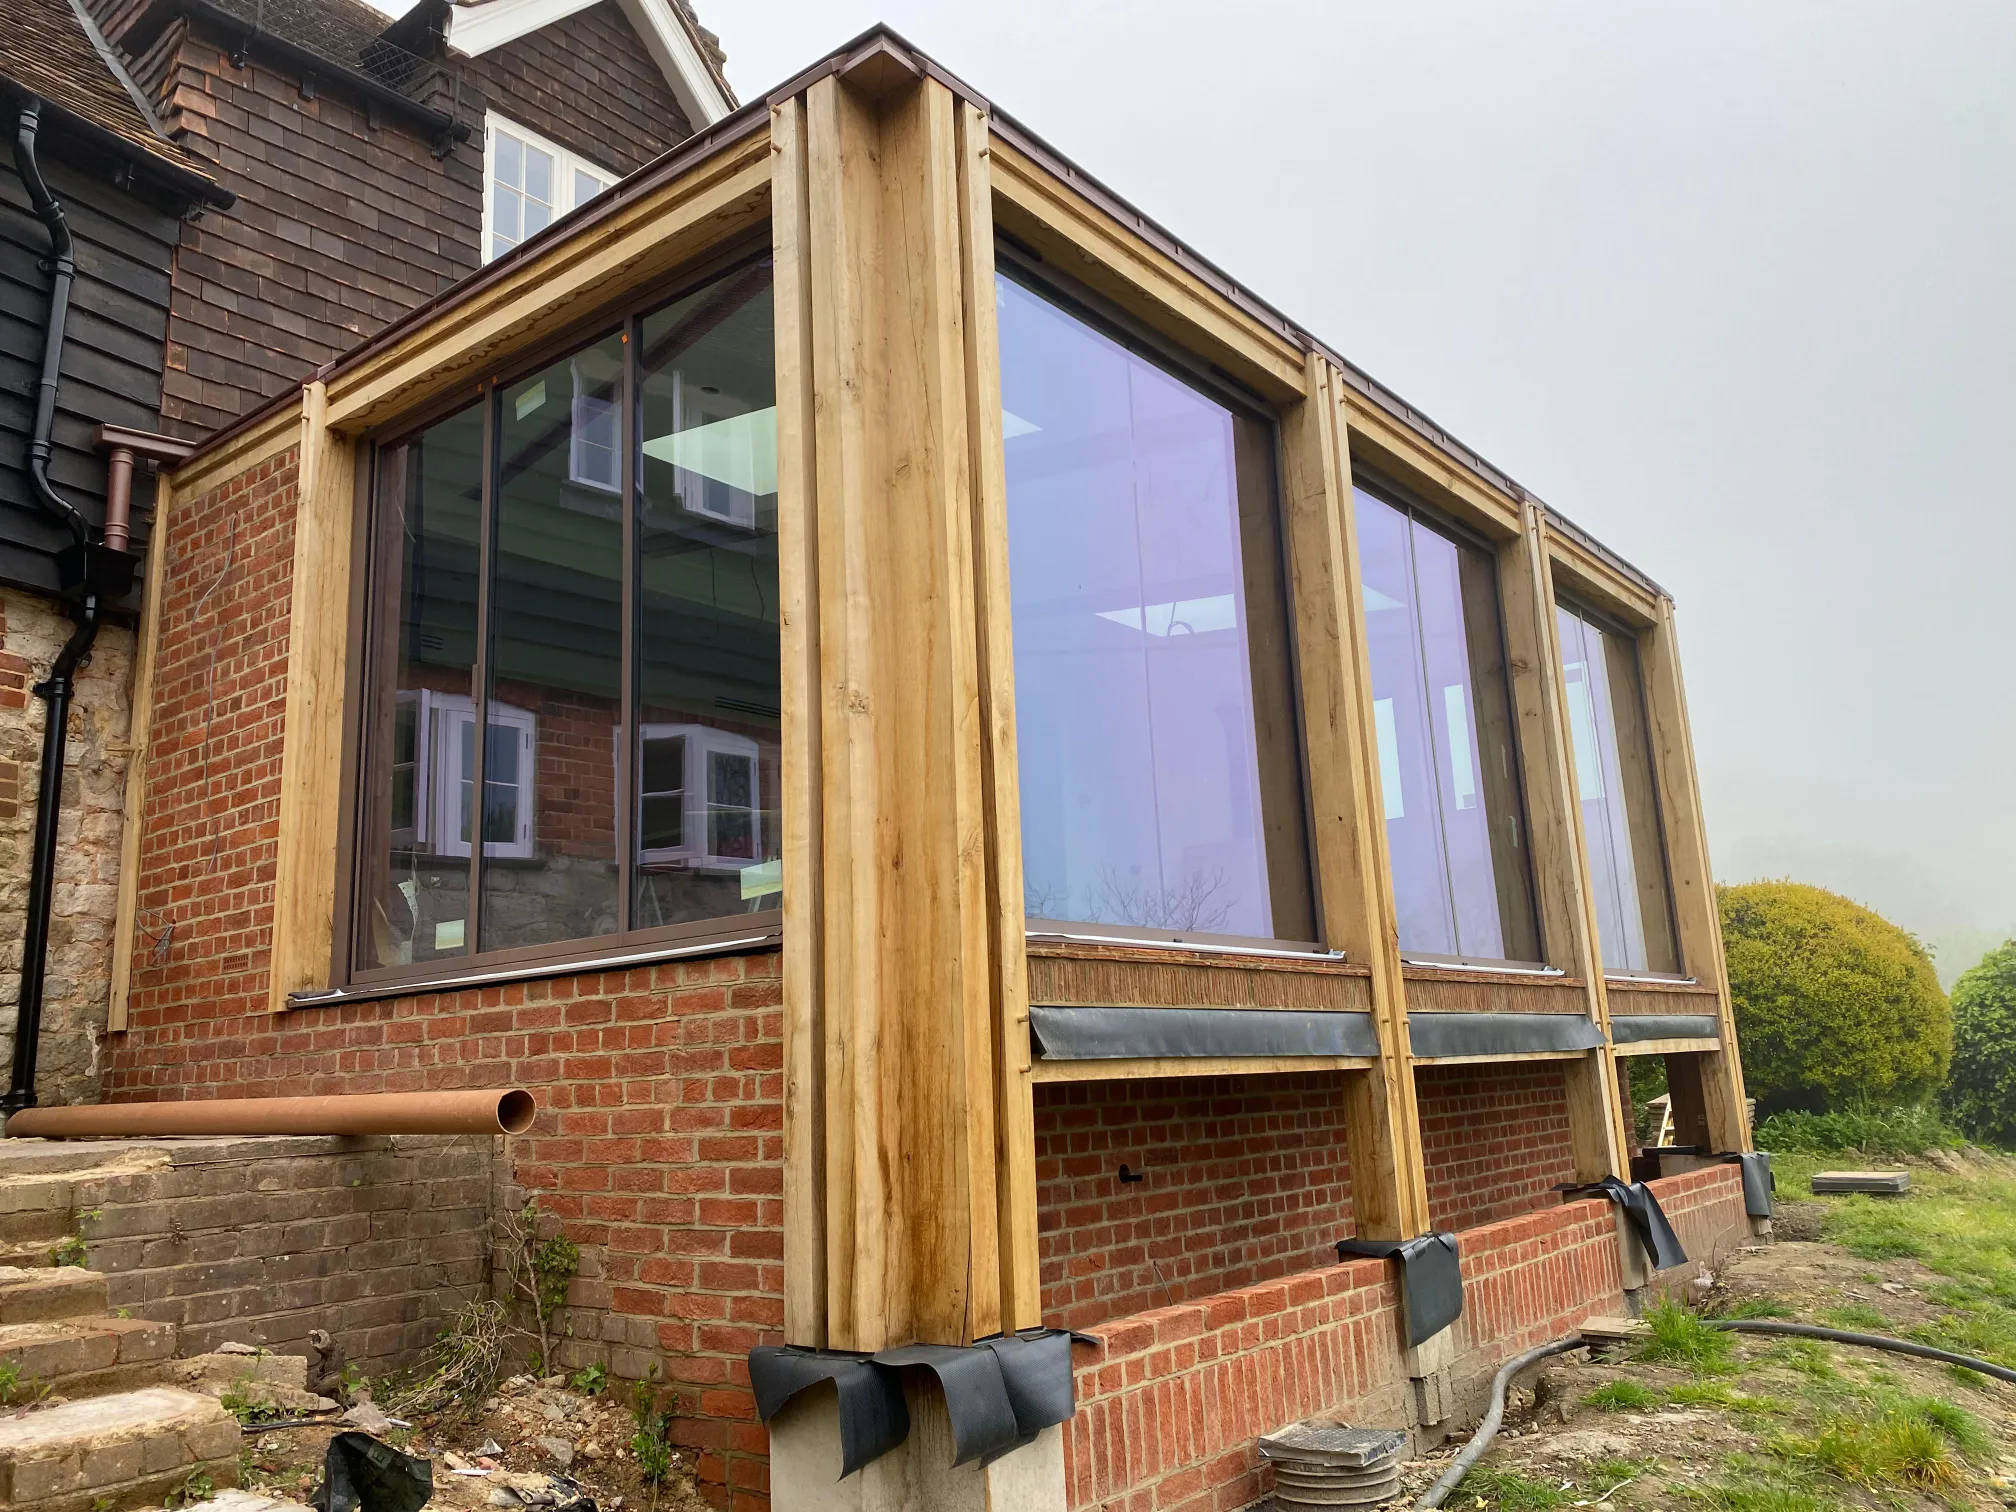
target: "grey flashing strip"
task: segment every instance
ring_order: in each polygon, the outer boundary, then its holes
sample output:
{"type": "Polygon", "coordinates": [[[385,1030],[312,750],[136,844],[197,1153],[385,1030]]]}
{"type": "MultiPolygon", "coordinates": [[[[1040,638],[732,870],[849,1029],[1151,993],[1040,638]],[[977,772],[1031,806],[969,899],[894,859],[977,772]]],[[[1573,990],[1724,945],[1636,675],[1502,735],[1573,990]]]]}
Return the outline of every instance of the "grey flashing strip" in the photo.
{"type": "Polygon", "coordinates": [[[290,1010],[353,1002],[432,994],[483,986],[652,965],[683,958],[735,952],[780,943],[782,931],[773,929],[747,936],[701,942],[680,946],[661,946],[594,958],[515,964],[447,978],[366,983],[318,991],[296,991],[288,994],[287,1006],[290,1010]]]}
{"type": "Polygon", "coordinates": [[[1656,1040],[1715,1039],[1719,1036],[1716,1018],[1708,1015],[1632,1015],[1613,1015],[1611,1022],[1611,1036],[1614,1043],[1630,1044],[1656,1040]]]}
{"type": "Polygon", "coordinates": [[[1561,967],[1537,966],[1506,962],[1485,962],[1425,957],[1403,957],[1401,964],[1421,969],[1476,972],[1497,975],[1528,976],[1540,978],[1559,978],[1567,975],[1561,967]]]}
{"type": "Polygon", "coordinates": [[[1078,1006],[1031,1006],[1030,1015],[1037,1054],[1045,1059],[1074,1060],[1160,1058],[1377,1057],[1380,1048],[1370,1013],[1356,1011],[1078,1006]]]}
{"type": "Polygon", "coordinates": [[[1345,952],[1314,949],[1304,950],[1191,941],[1175,938],[1163,940],[1140,936],[1127,936],[1045,930],[1029,930],[1024,937],[1031,941],[1081,943],[1189,951],[1196,953],[1336,963],[1346,960],[1345,952]]]}
{"type": "Polygon", "coordinates": [[[1590,1050],[1605,1043],[1595,1024],[1582,1014],[1434,1012],[1409,1016],[1410,1046],[1415,1057],[1428,1058],[1590,1050]]]}

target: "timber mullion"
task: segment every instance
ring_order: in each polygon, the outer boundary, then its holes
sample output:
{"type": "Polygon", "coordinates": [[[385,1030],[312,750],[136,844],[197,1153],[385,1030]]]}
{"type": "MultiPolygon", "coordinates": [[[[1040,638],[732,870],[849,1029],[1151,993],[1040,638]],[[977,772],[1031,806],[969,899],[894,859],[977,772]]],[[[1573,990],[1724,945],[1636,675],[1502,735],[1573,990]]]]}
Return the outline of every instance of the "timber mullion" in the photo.
{"type": "Polygon", "coordinates": [[[1309,354],[1305,368],[1306,399],[1283,410],[1285,516],[1311,820],[1324,943],[1369,968],[1373,1018],[1382,1052],[1372,1069],[1345,1073],[1343,1081],[1357,1233],[1366,1238],[1412,1238],[1430,1227],[1390,866],[1379,794],[1363,598],[1352,503],[1349,442],[1342,405],[1340,375],[1318,354],[1309,354]]]}
{"type": "Polygon", "coordinates": [[[1689,1065],[1676,1067],[1685,1075],[1690,1071],[1702,1082],[1698,1101],[1709,1141],[1719,1152],[1741,1152],[1752,1148],[1746,1093],[1738,1043],[1679,657],[1672,600],[1659,598],[1654,627],[1640,637],[1641,663],[1683,971],[1715,989],[1720,1048],[1692,1057],[1689,1065]]]}

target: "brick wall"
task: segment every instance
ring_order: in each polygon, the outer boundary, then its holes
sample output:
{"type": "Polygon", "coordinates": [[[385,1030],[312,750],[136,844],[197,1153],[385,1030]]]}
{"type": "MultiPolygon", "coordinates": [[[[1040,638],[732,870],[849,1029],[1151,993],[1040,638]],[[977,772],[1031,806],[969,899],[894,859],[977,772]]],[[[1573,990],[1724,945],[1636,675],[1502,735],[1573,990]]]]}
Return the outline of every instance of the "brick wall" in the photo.
{"type": "Polygon", "coordinates": [[[102,1148],[106,1167],[62,1177],[91,1268],[109,1275],[109,1305],[177,1326],[182,1356],[206,1352],[227,1341],[260,1344],[281,1353],[309,1355],[308,1330],[323,1327],[338,1339],[350,1360],[372,1375],[407,1362],[428,1345],[453,1307],[482,1292],[487,1277],[493,1138],[370,1138],[179,1140],[138,1147],[123,1141],[102,1148]]]}
{"type": "Polygon", "coordinates": [[[1552,1186],[1574,1180],[1565,1070],[1556,1062],[1417,1067],[1416,1088],[1432,1221],[1438,1229],[1462,1230],[1555,1202],[1552,1186]]]}
{"type": "MultiPolygon", "coordinates": [[[[1399,1344],[1397,1292],[1385,1262],[1357,1260],[1114,1320],[1086,1329],[1099,1343],[1074,1349],[1078,1412],[1064,1427],[1068,1506],[1102,1512],[1217,1512],[1252,1505],[1272,1489],[1254,1441],[1306,1416],[1333,1415],[1354,1423],[1405,1426],[1410,1422],[1399,1344]]],[[[1461,1234],[1465,1311],[1456,1328],[1457,1355],[1452,1370],[1460,1403],[1473,1412],[1504,1358],[1565,1334],[1590,1315],[1622,1308],[1617,1224],[1610,1204],[1583,1199],[1467,1230],[1461,1234]]],[[[1713,1238],[1744,1232],[1740,1182],[1733,1167],[1714,1167],[1653,1183],[1696,1259],[1713,1238]]]]}
{"type": "Polygon", "coordinates": [[[765,1441],[746,1385],[746,1350],[781,1331],[781,1018],[778,956],[768,952],[265,1015],[296,464],[291,450],[176,509],[156,671],[156,711],[137,882],[143,935],[135,958],[128,1031],[109,1044],[104,1088],[111,1099],[388,1091],[517,1084],[532,1088],[542,1109],[532,1132],[511,1141],[509,1178],[559,1217],[584,1254],[556,1354],[570,1367],[601,1359],[623,1376],[656,1367],[681,1398],[679,1433],[717,1493],[766,1484],[765,1441]]]}
{"type": "MultiPolygon", "coordinates": [[[[95,1093],[108,987],[107,967],[119,874],[124,782],[129,750],[133,631],[121,623],[102,627],[89,662],[79,671],[69,721],[36,1090],[44,1104],[87,1100],[95,1093]]],[[[30,693],[74,628],[71,621],[47,599],[7,589],[0,592],[0,1066],[12,1056],[45,704],[30,693]]]]}
{"type": "Polygon", "coordinates": [[[1335,1255],[1329,1247],[1352,1231],[1351,1198],[1338,1072],[1252,1077],[1221,1077],[1043,1085],[1035,1089],[1035,1116],[1042,1295],[1046,1322],[1071,1328],[1309,1268],[1335,1255]],[[1147,1179],[1123,1185],[1116,1174],[1122,1161],[1147,1179]]]}

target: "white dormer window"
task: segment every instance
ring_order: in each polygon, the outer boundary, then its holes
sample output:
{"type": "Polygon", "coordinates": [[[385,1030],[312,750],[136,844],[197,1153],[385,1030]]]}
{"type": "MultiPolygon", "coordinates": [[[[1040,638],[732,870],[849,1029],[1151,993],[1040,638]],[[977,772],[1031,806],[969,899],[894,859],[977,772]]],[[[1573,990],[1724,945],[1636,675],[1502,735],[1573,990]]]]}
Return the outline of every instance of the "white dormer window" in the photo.
{"type": "Polygon", "coordinates": [[[493,260],[543,229],[552,222],[615,184],[619,175],[582,158],[492,111],[485,119],[485,192],[482,235],[483,261],[493,260]]]}
{"type": "Polygon", "coordinates": [[[645,866],[683,866],[702,870],[740,872],[762,861],[758,744],[753,739],[713,727],[685,723],[643,725],[640,734],[638,797],[638,857],[645,866]]]}

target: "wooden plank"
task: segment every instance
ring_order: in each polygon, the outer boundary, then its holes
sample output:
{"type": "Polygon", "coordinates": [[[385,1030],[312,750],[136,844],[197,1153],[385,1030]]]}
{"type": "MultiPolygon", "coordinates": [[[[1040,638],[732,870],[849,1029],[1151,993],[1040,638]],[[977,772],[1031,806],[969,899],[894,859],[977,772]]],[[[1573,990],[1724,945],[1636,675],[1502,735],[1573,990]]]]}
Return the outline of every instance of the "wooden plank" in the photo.
{"type": "Polygon", "coordinates": [[[1000,1249],[995,1174],[994,941],[988,894],[965,313],[954,101],[944,86],[928,80],[873,96],[832,75],[812,85],[805,98],[815,407],[814,455],[821,764],[828,1343],[870,1350],[901,1342],[965,1343],[1000,1327],[1000,1249]]]}
{"type": "Polygon", "coordinates": [[[1517,540],[1522,528],[1522,503],[1465,468],[1423,436],[1356,391],[1341,387],[1352,448],[1356,460],[1494,541],[1517,540]]]}
{"type": "Polygon", "coordinates": [[[122,1032],[127,1028],[133,958],[139,933],[137,915],[140,845],[144,818],[156,663],[175,500],[171,479],[164,473],[159,480],[153,527],[142,590],[142,601],[135,651],[129,723],[129,755],[125,777],[120,854],[107,1007],[107,1032],[122,1032]]]}
{"type": "Polygon", "coordinates": [[[1666,1039],[1619,1043],[1614,1046],[1614,1054],[1620,1058],[1654,1055],[1692,1054],[1698,1052],[1718,1050],[1723,1046],[1719,1038],[1705,1039],[1666,1039]]]}
{"type": "MultiPolygon", "coordinates": [[[[1510,1053],[1487,1053],[1446,1056],[1415,1056],[1412,1063],[1417,1066],[1441,1066],[1551,1061],[1559,1061],[1587,1065],[1592,1053],[1579,1051],[1522,1051],[1510,1053]]],[[[1571,1108],[1571,1124],[1575,1116],[1571,1108]]]]}
{"type": "Polygon", "coordinates": [[[170,481],[176,497],[192,500],[239,476],[264,461],[299,444],[301,432],[301,408],[298,394],[246,429],[231,436],[217,446],[198,453],[173,473],[170,481]]]}
{"type": "Polygon", "coordinates": [[[1253,1076],[1315,1071],[1375,1071],[1378,1062],[1368,1057],[1318,1056],[1289,1056],[1285,1057],[1155,1057],[1090,1060],[1035,1060],[1032,1080],[1043,1084],[1211,1076],[1253,1076]]]}
{"type": "Polygon", "coordinates": [[[1001,1327],[1013,1330],[1041,1325],[1041,1312],[1028,969],[1022,863],[1005,467],[1001,421],[999,337],[996,305],[990,133],[986,115],[968,101],[957,106],[958,196],[965,307],[966,401],[970,424],[978,684],[987,875],[987,911],[995,962],[991,983],[995,1088],[994,1160],[998,1214],[1001,1327]]]}
{"type": "Polygon", "coordinates": [[[1573,769],[1572,742],[1562,681],[1554,594],[1539,509],[1529,503],[1523,507],[1523,532],[1518,546],[1501,554],[1501,592],[1505,607],[1505,628],[1521,736],[1521,756],[1531,849],[1546,960],[1583,982],[1590,1017],[1605,1037],[1602,1048],[1574,1056],[1568,1063],[1568,1103],[1578,1182],[1596,1181],[1607,1175],[1628,1176],[1629,1131],[1617,1080],[1582,821],[1573,769]]]}
{"type": "Polygon", "coordinates": [[[1399,956],[1390,867],[1377,774],[1361,576],[1350,491],[1351,462],[1340,396],[1341,376],[1324,360],[1311,354],[1306,363],[1307,401],[1287,407],[1282,416],[1286,532],[1298,655],[1299,692],[1309,785],[1310,823],[1324,942],[1370,970],[1370,999],[1382,1053],[1374,1070],[1345,1078],[1345,1118],[1353,1169],[1354,1211],[1361,1238],[1400,1238],[1426,1232],[1430,1222],[1407,1027],[1406,988],[1399,956]]]}
{"type": "Polygon", "coordinates": [[[1142,958],[1103,956],[1038,956],[1033,954],[1028,966],[1029,1000],[1047,1005],[1280,1008],[1326,1011],[1370,1011],[1371,1003],[1369,972],[1361,966],[1299,970],[1260,969],[1228,958],[1164,960],[1158,952],[1145,952],[1142,958]]]}
{"type": "Polygon", "coordinates": [[[1563,590],[1637,629],[1647,628],[1656,622],[1658,597],[1576,538],[1550,526],[1545,530],[1551,570],[1563,590]]]}
{"type": "Polygon", "coordinates": [[[326,987],[330,984],[337,885],[335,858],[339,850],[340,796],[356,479],[353,445],[328,428],[326,390],[312,382],[303,389],[276,858],[268,1012],[284,1011],[289,992],[326,987]]]}
{"type": "Polygon", "coordinates": [[[786,1343],[818,1348],[827,1345],[823,1066],[823,881],[818,644],[818,574],[811,335],[809,216],[804,102],[795,96],[772,107],[771,140],[776,155],[772,195],[777,418],[782,777],[784,1125],[784,1330],[786,1343]]]}
{"type": "Polygon", "coordinates": [[[1258,322],[1174,260],[997,136],[991,150],[994,216],[1000,226],[1062,270],[1189,351],[1212,362],[1275,402],[1294,402],[1306,393],[1307,358],[1292,342],[1258,322]]]}
{"type": "Polygon", "coordinates": [[[331,379],[329,424],[347,430],[379,426],[402,410],[478,381],[493,361],[634,294],[640,287],[761,224],[770,213],[771,144],[767,132],[756,133],[604,223],[595,236],[564,239],[508,279],[418,327],[395,345],[331,379]]]}
{"type": "Polygon", "coordinates": [[[1686,703],[1672,600],[1660,599],[1653,627],[1640,641],[1650,736],[1664,827],[1682,967],[1715,992],[1722,1050],[1702,1062],[1702,1093],[1710,1141],[1719,1152],[1743,1152],[1753,1148],[1746,1095],[1686,703]]]}

